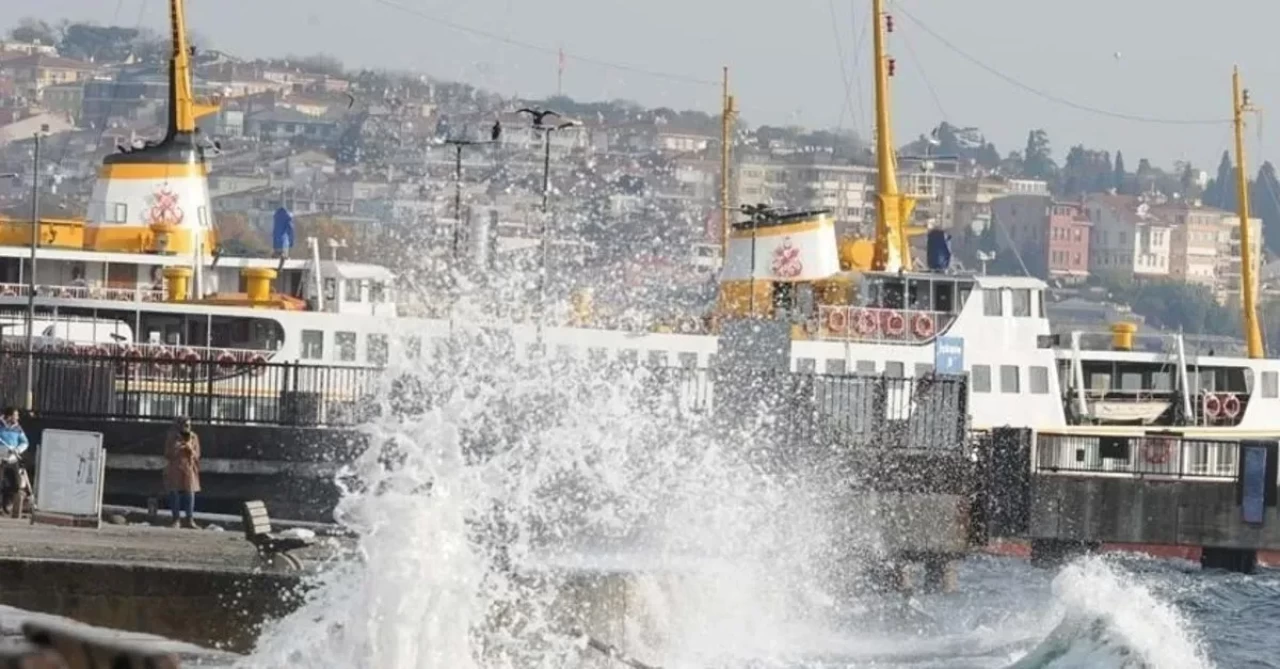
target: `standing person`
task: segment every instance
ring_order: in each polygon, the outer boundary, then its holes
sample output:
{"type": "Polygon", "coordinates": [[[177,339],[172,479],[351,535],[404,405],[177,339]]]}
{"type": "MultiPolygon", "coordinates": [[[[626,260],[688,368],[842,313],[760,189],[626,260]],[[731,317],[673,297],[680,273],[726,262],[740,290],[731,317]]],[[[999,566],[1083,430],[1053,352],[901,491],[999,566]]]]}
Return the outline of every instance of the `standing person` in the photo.
{"type": "Polygon", "coordinates": [[[193,432],[189,418],[179,416],[167,436],[165,450],[166,466],[164,474],[164,481],[173,517],[173,527],[178,527],[180,522],[180,511],[185,511],[185,518],[182,522],[182,526],[190,528],[196,527],[194,520],[194,502],[195,494],[200,491],[199,466],[201,452],[198,436],[193,432]]]}
{"type": "Polygon", "coordinates": [[[26,496],[30,494],[30,484],[21,458],[30,445],[24,430],[19,423],[19,411],[13,407],[5,407],[0,414],[0,489],[3,493],[0,497],[0,513],[8,512],[14,519],[20,517],[26,496]]]}

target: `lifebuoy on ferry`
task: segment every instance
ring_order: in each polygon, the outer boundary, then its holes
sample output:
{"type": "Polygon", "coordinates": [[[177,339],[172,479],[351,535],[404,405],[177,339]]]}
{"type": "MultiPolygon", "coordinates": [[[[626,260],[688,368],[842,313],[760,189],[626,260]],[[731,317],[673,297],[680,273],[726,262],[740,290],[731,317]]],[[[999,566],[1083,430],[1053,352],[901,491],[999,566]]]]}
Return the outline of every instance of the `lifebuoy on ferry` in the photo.
{"type": "Polygon", "coordinates": [[[1223,408],[1222,403],[1218,396],[1210,393],[1205,395],[1202,402],[1203,413],[1206,418],[1215,419],[1221,414],[1223,408]]]}
{"type": "Polygon", "coordinates": [[[847,309],[842,307],[835,307],[829,313],[827,319],[827,326],[830,331],[834,333],[841,334],[845,333],[848,327],[849,314],[847,309]]]}
{"type": "Polygon", "coordinates": [[[13,297],[17,296],[17,292],[14,288],[6,286],[1,293],[5,297],[13,297]]]}
{"type": "Polygon", "coordinates": [[[217,370],[221,373],[230,373],[234,372],[236,362],[235,357],[229,352],[224,350],[219,352],[216,358],[217,364],[217,370]]]}
{"type": "Polygon", "coordinates": [[[102,346],[90,346],[86,352],[88,356],[97,357],[107,357],[109,354],[106,348],[102,346]]]}
{"type": "Polygon", "coordinates": [[[861,336],[868,336],[875,332],[877,323],[875,317],[871,311],[867,309],[859,309],[854,316],[854,331],[861,336]]]}
{"type": "Polygon", "coordinates": [[[933,320],[928,314],[920,313],[914,317],[912,326],[914,334],[919,338],[923,339],[930,337],[934,334],[934,324],[933,320]]]}
{"type": "Polygon", "coordinates": [[[906,324],[905,319],[901,313],[897,311],[888,311],[884,317],[884,333],[890,336],[900,336],[905,333],[906,324]]]}
{"type": "Polygon", "coordinates": [[[192,349],[188,348],[179,352],[175,357],[180,366],[185,370],[192,370],[196,368],[201,359],[200,354],[192,349]]]}
{"type": "Polygon", "coordinates": [[[1241,402],[1236,394],[1233,393],[1225,395],[1221,402],[1221,406],[1222,414],[1229,419],[1233,419],[1239,416],[1241,412],[1241,402]]]}
{"type": "Polygon", "coordinates": [[[262,354],[256,354],[250,359],[249,363],[252,369],[252,373],[255,375],[260,375],[265,373],[267,360],[262,354]]]}
{"type": "Polygon", "coordinates": [[[1168,463],[1172,455],[1173,447],[1173,440],[1169,438],[1157,437],[1149,437],[1144,439],[1142,450],[1143,459],[1146,463],[1159,465],[1168,463]]]}
{"type": "Polygon", "coordinates": [[[158,372],[165,373],[171,371],[174,357],[173,353],[168,348],[160,348],[155,350],[152,357],[154,366],[158,372]]]}

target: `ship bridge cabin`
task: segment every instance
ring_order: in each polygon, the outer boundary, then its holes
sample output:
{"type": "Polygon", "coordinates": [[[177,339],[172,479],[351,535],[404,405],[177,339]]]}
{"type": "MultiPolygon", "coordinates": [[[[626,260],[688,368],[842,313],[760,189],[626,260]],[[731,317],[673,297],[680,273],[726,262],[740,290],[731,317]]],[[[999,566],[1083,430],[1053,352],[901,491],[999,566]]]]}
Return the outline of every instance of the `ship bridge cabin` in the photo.
{"type": "MultiPolygon", "coordinates": [[[[342,337],[360,329],[351,317],[394,317],[397,313],[392,272],[380,266],[348,262],[211,256],[194,268],[189,255],[118,253],[52,248],[41,248],[35,279],[36,336],[64,340],[72,346],[134,348],[146,355],[151,347],[180,347],[250,357],[260,353],[264,358],[305,356],[303,338],[319,341],[333,340],[334,362],[368,363],[376,360],[340,355],[342,337]],[[305,332],[294,314],[311,313],[305,332]]],[[[28,249],[0,245],[0,335],[18,345],[25,336],[29,272],[28,249]]]]}
{"type": "Polygon", "coordinates": [[[1026,341],[1034,343],[1036,336],[1045,332],[1043,282],[1030,278],[980,276],[934,272],[864,272],[848,269],[854,265],[843,248],[838,248],[831,216],[826,210],[754,218],[733,225],[719,296],[719,312],[722,317],[751,317],[787,320],[793,324],[793,338],[896,344],[926,343],[945,333],[955,324],[976,293],[982,298],[970,312],[974,318],[1008,318],[1014,325],[1025,324],[1028,328],[1026,341]]]}

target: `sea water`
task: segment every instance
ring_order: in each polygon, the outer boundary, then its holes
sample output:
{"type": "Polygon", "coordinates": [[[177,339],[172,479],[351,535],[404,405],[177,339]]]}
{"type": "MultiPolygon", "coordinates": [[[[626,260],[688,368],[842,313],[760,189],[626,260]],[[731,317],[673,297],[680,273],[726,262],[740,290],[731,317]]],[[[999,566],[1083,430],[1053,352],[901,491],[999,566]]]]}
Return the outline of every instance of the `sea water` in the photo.
{"type": "MultiPolygon", "coordinates": [[[[1273,576],[1245,577],[1203,573],[1185,564],[1134,559],[1087,558],[1050,572],[1009,558],[975,557],[961,563],[960,592],[952,595],[879,595],[857,587],[857,565],[838,549],[830,516],[821,482],[766,464],[768,444],[756,443],[751,416],[728,429],[688,410],[677,395],[653,392],[644,371],[623,372],[552,361],[518,363],[502,335],[475,329],[416,359],[397,353],[380,397],[382,417],[364,427],[373,446],[344,472],[337,520],[360,535],[357,554],[321,568],[301,609],[268,627],[243,667],[438,669],[618,666],[587,647],[585,633],[611,635],[605,641],[651,667],[1211,667],[1275,666],[1269,652],[1280,645],[1267,630],[1280,584],[1273,576]],[[578,595],[587,584],[613,584],[625,591],[609,600],[578,595]]],[[[870,543],[879,532],[874,517],[859,520],[870,543]]]]}

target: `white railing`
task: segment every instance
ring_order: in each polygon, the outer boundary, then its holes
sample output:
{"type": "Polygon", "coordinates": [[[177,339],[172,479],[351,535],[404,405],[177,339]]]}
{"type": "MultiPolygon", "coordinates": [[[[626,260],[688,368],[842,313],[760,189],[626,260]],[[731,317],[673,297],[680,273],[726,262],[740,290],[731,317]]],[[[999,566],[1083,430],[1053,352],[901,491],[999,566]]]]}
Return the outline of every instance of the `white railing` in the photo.
{"type": "Polygon", "coordinates": [[[1188,438],[1154,433],[1137,436],[1105,436],[1038,433],[1035,437],[1032,468],[1035,473],[1079,476],[1182,479],[1205,481],[1234,481],[1238,474],[1239,442],[1188,438]]]}
{"type": "MultiPolygon", "coordinates": [[[[60,285],[36,284],[36,296],[42,298],[52,298],[86,300],[102,300],[120,302],[160,302],[165,300],[165,291],[140,286],[132,288],[80,285],[60,285]]],[[[29,293],[27,284],[0,283],[0,299],[19,298],[26,299],[29,293]]]]}

